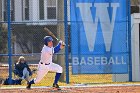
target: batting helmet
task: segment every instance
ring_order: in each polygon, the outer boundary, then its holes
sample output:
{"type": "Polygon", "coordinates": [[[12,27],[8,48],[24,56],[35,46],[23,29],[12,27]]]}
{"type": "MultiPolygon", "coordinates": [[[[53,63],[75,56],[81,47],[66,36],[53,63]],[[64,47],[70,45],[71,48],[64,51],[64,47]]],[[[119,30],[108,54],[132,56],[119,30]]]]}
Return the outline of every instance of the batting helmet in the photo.
{"type": "Polygon", "coordinates": [[[53,41],[53,38],[50,36],[45,36],[44,39],[44,44],[47,45],[48,45],[48,42],[53,41]]]}

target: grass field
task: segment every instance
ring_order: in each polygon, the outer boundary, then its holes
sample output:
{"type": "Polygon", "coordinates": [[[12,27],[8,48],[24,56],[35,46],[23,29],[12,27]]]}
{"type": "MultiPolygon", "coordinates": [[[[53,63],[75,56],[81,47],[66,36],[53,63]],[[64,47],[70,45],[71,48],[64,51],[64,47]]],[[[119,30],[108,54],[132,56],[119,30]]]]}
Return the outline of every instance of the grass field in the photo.
{"type": "MultiPolygon", "coordinates": [[[[70,83],[68,84],[66,84],[65,80],[58,83],[60,84],[58,85],[63,86],[71,85],[82,84],[88,84],[92,85],[103,84],[116,84],[120,83],[118,84],[122,83],[120,84],[134,83],[139,84],[140,82],[113,82],[112,79],[112,75],[110,74],[103,74],[99,75],[95,74],[96,75],[92,74],[88,75],[87,74],[73,75],[72,74],[70,69],[70,76],[69,74],[70,78],[69,76],[70,79],[70,83]]],[[[49,72],[41,81],[40,83],[33,85],[34,86],[52,86],[53,80],[54,82],[55,73],[49,72]]],[[[0,77],[1,78],[6,79],[4,78],[8,77],[8,68],[6,67],[0,67],[0,74],[1,72],[0,77]]],[[[24,79],[22,82],[22,86],[26,86],[27,83],[24,79]]],[[[31,79],[36,77],[36,73],[34,73],[32,77],[31,78],[31,79]]],[[[14,74],[13,73],[13,78],[15,78],[14,74]]],[[[33,69],[37,67],[35,67],[30,68],[33,69]]],[[[0,87],[4,86],[6,85],[3,85],[0,87]]],[[[63,78],[65,79],[65,77],[63,78]]]]}

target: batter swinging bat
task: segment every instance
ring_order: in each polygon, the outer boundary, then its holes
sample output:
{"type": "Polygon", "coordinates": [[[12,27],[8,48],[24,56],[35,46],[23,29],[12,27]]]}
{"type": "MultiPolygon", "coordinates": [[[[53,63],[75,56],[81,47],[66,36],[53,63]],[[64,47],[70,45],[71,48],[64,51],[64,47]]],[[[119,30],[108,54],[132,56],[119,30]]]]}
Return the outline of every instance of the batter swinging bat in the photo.
{"type": "Polygon", "coordinates": [[[44,29],[48,34],[49,35],[51,36],[58,41],[60,40],[47,28],[45,26],[44,29]]]}

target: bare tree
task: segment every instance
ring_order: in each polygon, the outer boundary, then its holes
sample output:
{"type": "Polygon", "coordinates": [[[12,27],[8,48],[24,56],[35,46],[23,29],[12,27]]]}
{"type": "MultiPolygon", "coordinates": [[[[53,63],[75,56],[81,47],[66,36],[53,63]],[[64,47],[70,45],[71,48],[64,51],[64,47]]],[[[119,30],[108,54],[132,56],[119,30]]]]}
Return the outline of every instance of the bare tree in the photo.
{"type": "Polygon", "coordinates": [[[131,5],[140,6],[140,0],[131,0],[131,5]]]}

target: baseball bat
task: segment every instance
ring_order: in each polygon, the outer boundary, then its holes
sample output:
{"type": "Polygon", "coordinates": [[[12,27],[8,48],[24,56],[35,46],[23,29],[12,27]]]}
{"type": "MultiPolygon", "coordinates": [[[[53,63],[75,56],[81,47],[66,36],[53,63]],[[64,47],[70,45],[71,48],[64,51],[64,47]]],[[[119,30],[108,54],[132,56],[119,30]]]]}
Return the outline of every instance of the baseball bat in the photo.
{"type": "Polygon", "coordinates": [[[44,27],[44,29],[48,34],[49,35],[51,36],[58,41],[61,40],[57,38],[47,27],[44,27]]]}
{"type": "MultiPolygon", "coordinates": [[[[44,29],[48,34],[49,35],[51,36],[58,41],[61,40],[57,38],[47,27],[44,27],[44,29]]],[[[62,45],[65,46],[65,43],[62,45]]]]}

